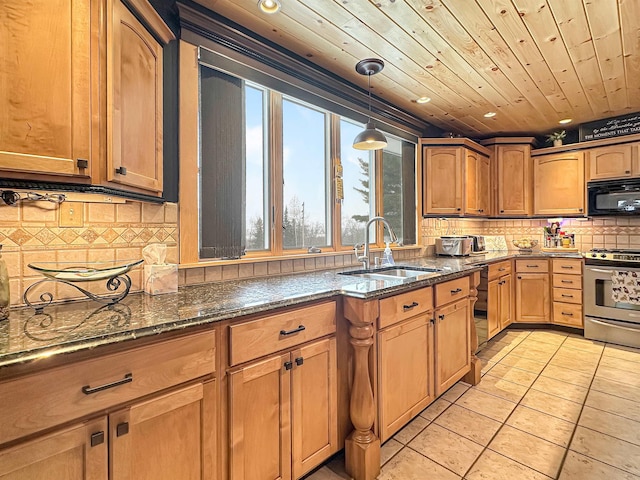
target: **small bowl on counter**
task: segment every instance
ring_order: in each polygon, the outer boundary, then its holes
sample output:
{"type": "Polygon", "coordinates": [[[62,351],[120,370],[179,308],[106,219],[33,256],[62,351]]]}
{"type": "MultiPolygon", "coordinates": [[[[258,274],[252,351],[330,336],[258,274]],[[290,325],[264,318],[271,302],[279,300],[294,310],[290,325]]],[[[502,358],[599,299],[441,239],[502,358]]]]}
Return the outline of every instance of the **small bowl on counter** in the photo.
{"type": "Polygon", "coordinates": [[[538,240],[525,238],[521,238],[516,240],[512,240],[513,245],[522,253],[530,253],[538,244],[538,240]]]}

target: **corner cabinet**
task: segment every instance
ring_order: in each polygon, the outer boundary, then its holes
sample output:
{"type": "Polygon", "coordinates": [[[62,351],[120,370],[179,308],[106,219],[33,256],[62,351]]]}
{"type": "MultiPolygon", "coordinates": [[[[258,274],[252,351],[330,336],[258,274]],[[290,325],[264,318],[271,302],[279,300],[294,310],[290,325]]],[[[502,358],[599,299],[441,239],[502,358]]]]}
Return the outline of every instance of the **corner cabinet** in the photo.
{"type": "Polygon", "coordinates": [[[163,162],[162,151],[162,88],[163,80],[162,49],[174,36],[147,0],[73,0],[23,2],[19,0],[0,1],[0,30],[8,33],[0,43],[0,101],[7,106],[0,114],[0,177],[27,180],[99,184],[152,195],[161,195],[163,162]]]}
{"type": "Polygon", "coordinates": [[[422,164],[423,180],[422,185],[423,215],[472,216],[488,216],[490,204],[489,150],[482,146],[467,139],[421,139],[422,151],[422,164]]]}
{"type": "Polygon", "coordinates": [[[580,151],[571,151],[560,153],[534,156],[534,214],[547,216],[568,215],[584,215],[585,209],[585,198],[586,194],[584,176],[584,153],[580,151]]]}
{"type": "Polygon", "coordinates": [[[162,46],[146,28],[120,0],[108,0],[110,17],[108,21],[107,36],[109,43],[107,55],[107,158],[106,181],[157,193],[161,193],[163,188],[163,134],[163,77],[162,46]]]}

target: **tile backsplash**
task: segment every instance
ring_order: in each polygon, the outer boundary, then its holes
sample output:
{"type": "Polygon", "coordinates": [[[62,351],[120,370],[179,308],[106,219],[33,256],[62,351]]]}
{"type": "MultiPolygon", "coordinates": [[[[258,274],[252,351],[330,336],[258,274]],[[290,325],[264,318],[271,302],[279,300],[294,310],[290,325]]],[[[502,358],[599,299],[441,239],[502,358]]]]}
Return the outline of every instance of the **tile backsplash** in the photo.
{"type": "MultiPolygon", "coordinates": [[[[549,225],[546,219],[501,220],[449,219],[426,218],[422,220],[421,231],[422,245],[428,248],[435,244],[435,238],[444,235],[470,234],[483,235],[504,235],[508,246],[512,246],[512,240],[524,237],[539,239],[539,246],[543,244],[543,227],[549,225]]],[[[592,248],[633,248],[640,249],[640,217],[602,217],[600,218],[583,218],[564,219],[561,226],[562,231],[575,234],[576,247],[581,251],[586,251],[592,248]]]]}
{"type": "MultiPolygon", "coordinates": [[[[10,206],[0,205],[0,242],[3,246],[2,256],[7,264],[10,278],[11,300],[12,305],[23,304],[22,296],[25,289],[35,282],[45,277],[28,267],[29,263],[50,261],[69,262],[80,265],[91,261],[141,259],[141,248],[152,243],[165,243],[168,247],[168,262],[176,263],[178,254],[178,232],[177,205],[169,203],[162,205],[128,201],[120,204],[102,203],[67,202],[65,208],[82,210],[75,212],[81,227],[61,227],[60,204],[39,201],[10,206]]],[[[65,285],[48,283],[46,287],[54,296],[56,300],[66,300],[80,296],[76,290],[65,285]]],[[[142,272],[139,266],[129,273],[132,280],[132,292],[141,290],[142,272]]],[[[79,286],[95,292],[104,291],[105,282],[88,282],[79,286]]]]}

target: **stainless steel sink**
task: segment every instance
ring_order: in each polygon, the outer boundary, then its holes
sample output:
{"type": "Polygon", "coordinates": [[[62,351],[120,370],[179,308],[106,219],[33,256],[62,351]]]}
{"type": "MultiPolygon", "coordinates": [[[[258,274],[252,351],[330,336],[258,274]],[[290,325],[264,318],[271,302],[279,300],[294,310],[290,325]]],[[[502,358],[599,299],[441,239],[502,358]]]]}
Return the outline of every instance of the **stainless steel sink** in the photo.
{"type": "Polygon", "coordinates": [[[390,267],[365,270],[358,270],[343,272],[339,272],[340,274],[360,277],[375,280],[392,280],[409,281],[420,280],[436,276],[444,271],[441,269],[425,267],[415,267],[393,266],[395,267],[390,267]]]}

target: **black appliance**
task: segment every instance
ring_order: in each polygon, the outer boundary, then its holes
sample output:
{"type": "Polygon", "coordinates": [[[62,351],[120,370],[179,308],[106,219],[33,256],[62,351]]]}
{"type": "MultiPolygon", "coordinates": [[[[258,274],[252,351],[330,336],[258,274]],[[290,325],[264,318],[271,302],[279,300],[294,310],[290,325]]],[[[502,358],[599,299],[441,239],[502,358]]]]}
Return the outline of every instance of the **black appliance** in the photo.
{"type": "Polygon", "coordinates": [[[590,182],[587,184],[588,196],[588,216],[609,216],[632,215],[640,215],[640,178],[628,179],[599,182],[590,182]]]}

